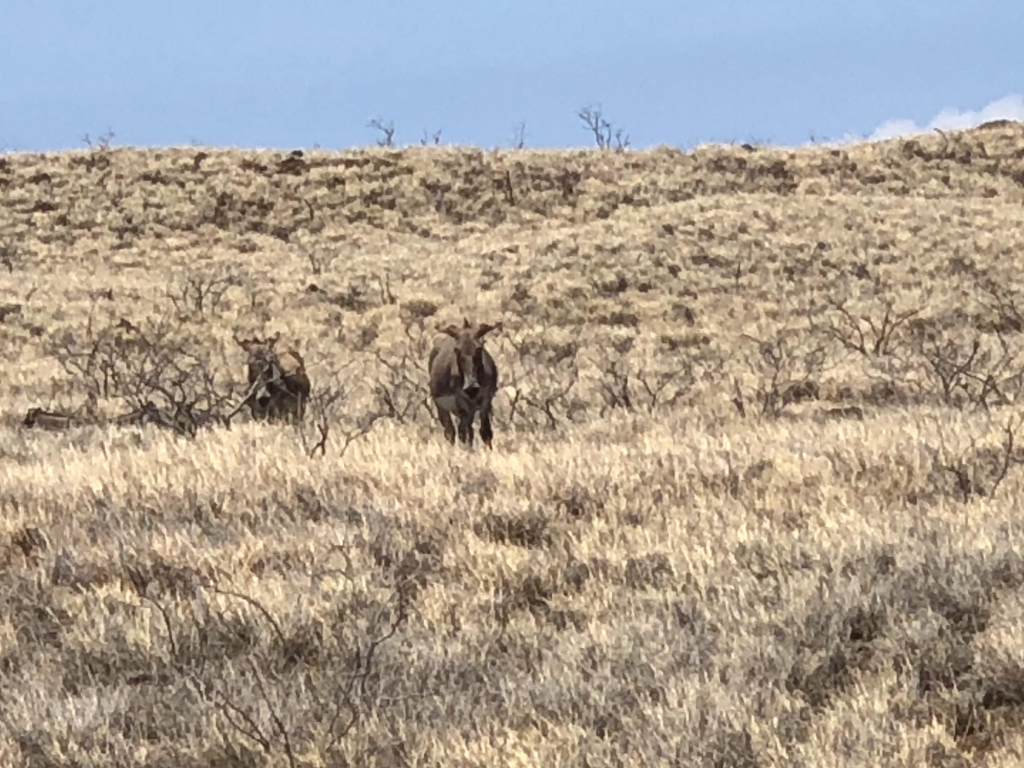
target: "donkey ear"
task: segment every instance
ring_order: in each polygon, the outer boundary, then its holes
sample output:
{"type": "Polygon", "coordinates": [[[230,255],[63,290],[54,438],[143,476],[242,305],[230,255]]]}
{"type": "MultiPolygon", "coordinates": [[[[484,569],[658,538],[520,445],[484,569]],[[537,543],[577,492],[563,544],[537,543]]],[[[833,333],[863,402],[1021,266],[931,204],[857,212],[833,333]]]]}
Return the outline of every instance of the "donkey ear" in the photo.
{"type": "Polygon", "coordinates": [[[279,331],[272,336],[267,339],[266,342],[269,347],[273,348],[275,344],[279,341],[281,335],[279,331]]]}
{"type": "Polygon", "coordinates": [[[478,340],[490,332],[495,330],[500,331],[502,328],[502,322],[499,321],[498,323],[493,325],[485,323],[480,325],[477,330],[475,336],[478,340]]]}
{"type": "Polygon", "coordinates": [[[248,351],[252,343],[249,339],[240,339],[233,333],[232,337],[236,344],[244,350],[248,351]]]}
{"type": "Polygon", "coordinates": [[[458,338],[460,330],[456,325],[452,324],[445,326],[438,324],[437,329],[440,333],[445,334],[454,338],[458,338]]]}

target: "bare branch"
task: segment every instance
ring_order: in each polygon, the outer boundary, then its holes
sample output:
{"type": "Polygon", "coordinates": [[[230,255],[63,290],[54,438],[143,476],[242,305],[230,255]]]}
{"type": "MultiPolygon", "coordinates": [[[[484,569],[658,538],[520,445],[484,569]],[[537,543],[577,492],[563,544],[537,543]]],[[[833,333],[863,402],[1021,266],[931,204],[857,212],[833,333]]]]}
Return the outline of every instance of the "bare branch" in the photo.
{"type": "MultiPolygon", "coordinates": [[[[748,366],[756,378],[755,399],[760,402],[762,416],[778,417],[788,405],[808,399],[817,399],[819,393],[816,379],[824,370],[827,357],[826,348],[804,332],[795,332],[783,330],[771,339],[760,339],[744,334],[746,338],[756,344],[756,354],[750,352],[746,356],[748,366]]],[[[737,391],[742,404],[742,395],[736,382],[737,391]]],[[[743,412],[742,405],[737,405],[738,409],[743,412]]]]}
{"type": "Polygon", "coordinates": [[[847,349],[865,356],[883,356],[891,354],[898,343],[901,330],[907,323],[922,312],[925,307],[919,307],[901,312],[894,312],[894,302],[889,299],[883,300],[883,309],[880,317],[864,315],[857,317],[847,308],[845,302],[829,298],[827,302],[834,312],[834,316],[829,318],[824,329],[826,334],[847,349]]]}
{"type": "Polygon", "coordinates": [[[181,317],[202,317],[217,311],[227,291],[231,288],[241,285],[241,280],[233,275],[220,276],[202,271],[193,271],[185,276],[179,283],[174,291],[167,291],[167,296],[181,317]]]}
{"type": "Polygon", "coordinates": [[[213,584],[208,584],[208,588],[215,593],[242,600],[258,610],[270,624],[283,648],[286,644],[286,638],[279,624],[270,612],[258,600],[243,593],[223,589],[213,584]]]}
{"type": "Polygon", "coordinates": [[[436,146],[440,144],[441,137],[442,133],[441,129],[436,130],[433,134],[429,134],[426,129],[424,129],[420,144],[424,146],[432,145],[436,146]]]}
{"type": "Polygon", "coordinates": [[[290,736],[288,731],[269,698],[264,685],[262,677],[257,667],[250,658],[249,663],[251,668],[258,692],[267,706],[271,719],[281,736],[283,741],[285,753],[287,757],[290,768],[295,768],[296,764],[291,744],[290,736]]]}
{"type": "Polygon", "coordinates": [[[234,704],[223,692],[219,692],[220,701],[216,704],[220,709],[226,721],[237,731],[258,744],[268,755],[271,751],[271,742],[263,733],[253,717],[243,709],[234,704]],[[230,711],[235,716],[229,715],[230,711]],[[234,718],[239,718],[240,722],[234,718]]]}
{"type": "Polygon", "coordinates": [[[577,115],[584,124],[584,127],[592,133],[598,148],[603,149],[612,148],[616,151],[621,152],[629,148],[630,142],[629,136],[620,128],[616,128],[604,117],[601,105],[595,106],[586,106],[579,109],[577,115]]]}
{"type": "Polygon", "coordinates": [[[530,422],[528,411],[519,407],[524,404],[543,419],[542,423],[550,429],[554,429],[578,410],[578,405],[569,397],[579,381],[579,347],[578,332],[576,338],[562,343],[549,341],[539,337],[530,337],[517,341],[503,336],[501,343],[506,361],[502,364],[502,376],[505,383],[502,389],[511,392],[509,411],[506,424],[512,427],[517,416],[530,422]]]}
{"type": "Polygon", "coordinates": [[[383,147],[392,147],[395,130],[393,122],[389,120],[385,122],[380,118],[374,118],[369,121],[367,126],[380,132],[383,136],[376,141],[377,145],[383,147]]]}
{"type": "Polygon", "coordinates": [[[516,123],[513,129],[513,136],[512,147],[515,149],[523,149],[525,146],[526,123],[522,121],[517,123],[516,123]]]}

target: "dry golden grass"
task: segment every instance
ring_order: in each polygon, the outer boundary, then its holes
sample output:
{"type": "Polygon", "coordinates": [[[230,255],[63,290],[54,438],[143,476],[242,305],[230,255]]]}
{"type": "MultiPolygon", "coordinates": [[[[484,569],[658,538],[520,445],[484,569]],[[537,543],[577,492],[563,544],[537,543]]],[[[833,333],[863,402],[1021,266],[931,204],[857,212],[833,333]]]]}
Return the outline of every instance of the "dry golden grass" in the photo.
{"type": "Polygon", "coordinates": [[[690,154],[419,149],[304,153],[108,149],[0,158],[0,600],[0,764],[36,766],[432,765],[1017,766],[1024,754],[1024,556],[1017,538],[1024,481],[1018,417],[1024,385],[1024,126],[1009,123],[957,134],[839,148],[703,147],[690,154]],[[139,403],[139,386],[168,369],[134,368],[155,347],[210,377],[205,391],[240,397],[245,359],[230,337],[279,332],[304,355],[317,399],[303,428],[247,421],[186,434],[105,421],[139,403]],[[424,401],[424,362],[434,326],[468,317],[506,326],[488,345],[501,369],[494,452],[448,446],[424,401]],[[62,433],[21,427],[32,406],[78,414],[83,424],[62,433]],[[900,322],[873,336],[888,311],[900,322]],[[93,369],[81,354],[99,341],[93,369]]]}

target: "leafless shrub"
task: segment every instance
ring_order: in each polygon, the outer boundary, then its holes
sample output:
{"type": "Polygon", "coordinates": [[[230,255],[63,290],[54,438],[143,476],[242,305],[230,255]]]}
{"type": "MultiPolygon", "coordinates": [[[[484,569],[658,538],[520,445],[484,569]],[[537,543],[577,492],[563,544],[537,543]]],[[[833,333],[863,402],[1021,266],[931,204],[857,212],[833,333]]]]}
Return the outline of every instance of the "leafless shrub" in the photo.
{"type": "Polygon", "coordinates": [[[150,400],[143,404],[141,408],[136,408],[115,418],[112,423],[122,426],[138,426],[153,425],[171,430],[191,437],[195,436],[199,427],[210,423],[214,418],[207,413],[203,414],[196,413],[191,403],[184,402],[175,404],[174,410],[161,408],[150,400]]]}
{"type": "Polygon", "coordinates": [[[375,392],[378,404],[385,416],[403,424],[412,421],[420,409],[429,409],[426,383],[417,373],[418,363],[404,352],[398,359],[389,359],[379,352],[376,357],[385,371],[378,377],[375,392]]]}
{"type": "Polygon", "coordinates": [[[175,308],[180,318],[188,318],[205,317],[217,311],[226,293],[233,287],[241,287],[242,281],[234,275],[219,275],[200,270],[190,272],[181,279],[174,289],[166,293],[175,308]]]}
{"type": "Polygon", "coordinates": [[[697,363],[689,358],[669,360],[661,356],[639,363],[632,357],[629,350],[605,353],[595,363],[599,376],[599,384],[603,400],[601,416],[610,410],[618,408],[629,410],[639,407],[651,412],[660,409],[672,408],[688,395],[696,382],[697,363]]]}
{"type": "Polygon", "coordinates": [[[322,275],[324,271],[330,267],[340,254],[338,250],[332,247],[322,246],[318,247],[309,247],[304,252],[311,268],[312,274],[316,276],[322,275]]]}
{"type": "Polygon", "coordinates": [[[114,131],[108,127],[107,131],[96,138],[95,143],[88,132],[81,137],[81,141],[90,149],[108,150],[111,142],[115,136],[114,131]]]}
{"type": "MultiPolygon", "coordinates": [[[[756,378],[754,398],[759,405],[761,416],[778,417],[788,405],[807,399],[817,399],[818,393],[817,377],[824,371],[827,358],[826,346],[817,339],[803,331],[784,331],[769,339],[760,339],[744,334],[746,338],[756,344],[756,351],[745,354],[747,365],[756,378]]],[[[736,382],[738,404],[736,409],[745,414],[745,407],[742,403],[743,394],[738,382],[736,382]]]]}
{"type": "Polygon", "coordinates": [[[194,427],[211,420],[209,415],[218,413],[230,399],[230,388],[221,384],[209,361],[189,351],[187,342],[178,335],[178,329],[164,320],[146,333],[127,321],[94,330],[91,320],[81,339],[68,332],[51,344],[51,352],[86,398],[86,411],[91,418],[98,418],[97,407],[99,400],[120,400],[139,413],[153,414],[155,399],[171,416],[168,424],[186,434],[194,434],[194,427]]]}
{"type": "Polygon", "coordinates": [[[512,147],[515,149],[523,149],[525,146],[526,122],[520,121],[513,128],[513,134],[512,147]]]}
{"type": "Polygon", "coordinates": [[[919,400],[924,396],[925,390],[920,362],[912,351],[904,350],[887,356],[869,358],[864,370],[866,375],[872,382],[870,388],[864,393],[867,400],[879,404],[905,403],[910,399],[919,400]]]}
{"type": "Polygon", "coordinates": [[[1020,417],[1012,416],[1002,428],[1000,444],[980,446],[978,438],[971,438],[967,447],[958,453],[948,449],[942,429],[939,430],[940,444],[938,449],[932,449],[934,466],[937,470],[950,476],[953,482],[952,490],[957,498],[965,504],[975,497],[990,497],[994,495],[1013,467],[1024,465],[1024,450],[1019,445],[1020,417]]]}
{"type": "Polygon", "coordinates": [[[613,149],[618,152],[624,151],[630,147],[630,138],[622,128],[615,127],[604,117],[601,105],[595,106],[586,106],[579,109],[577,115],[584,124],[585,128],[593,134],[597,146],[601,149],[613,149]]]}
{"type": "Polygon", "coordinates": [[[579,381],[580,363],[578,358],[580,347],[578,337],[562,342],[550,342],[538,335],[515,340],[505,335],[497,346],[501,388],[509,393],[508,414],[501,422],[509,428],[518,422],[528,426],[544,425],[552,429],[577,415],[584,408],[571,395],[579,381]]]}
{"type": "Polygon", "coordinates": [[[824,332],[848,350],[856,352],[864,356],[884,356],[892,353],[903,341],[901,334],[907,323],[923,311],[923,306],[900,312],[894,311],[894,301],[890,298],[882,299],[882,309],[875,315],[855,313],[847,307],[847,302],[829,298],[826,303],[832,310],[825,321],[824,332]]]}
{"type": "Polygon", "coordinates": [[[91,150],[83,157],[76,157],[71,162],[72,166],[81,166],[89,170],[104,170],[110,166],[110,143],[115,135],[113,130],[109,129],[94,141],[88,132],[82,136],[81,141],[91,150]]]}
{"type": "Polygon", "coordinates": [[[426,146],[431,145],[436,146],[440,145],[442,129],[438,129],[431,135],[425,128],[420,142],[422,146],[426,146]]]}
{"type": "Polygon", "coordinates": [[[654,411],[660,408],[672,408],[689,394],[697,380],[695,363],[689,359],[680,362],[668,363],[664,361],[657,361],[646,367],[641,367],[633,377],[643,390],[642,395],[649,410],[654,411]]]}
{"type": "Polygon", "coordinates": [[[377,411],[381,417],[393,419],[402,424],[413,422],[420,415],[430,416],[431,410],[426,365],[432,341],[421,317],[406,324],[404,344],[400,342],[397,349],[386,352],[377,348],[372,353],[378,367],[374,390],[377,411]]]}
{"type": "Polygon", "coordinates": [[[379,118],[374,118],[369,121],[367,126],[376,130],[383,135],[375,141],[378,147],[392,147],[395,130],[393,121],[389,120],[386,122],[379,118]]]}
{"type": "Polygon", "coordinates": [[[985,275],[978,279],[978,287],[983,295],[982,301],[994,316],[991,331],[1007,334],[1024,332],[1024,313],[1020,308],[1024,303],[1024,298],[1012,288],[1001,284],[992,277],[985,275]]]}
{"type": "Polygon", "coordinates": [[[353,376],[344,376],[339,371],[329,378],[327,383],[319,385],[310,398],[306,408],[311,417],[311,426],[304,422],[298,426],[300,439],[306,454],[312,457],[318,453],[325,457],[329,440],[335,435],[334,444],[338,446],[338,454],[342,457],[352,443],[369,433],[373,426],[384,414],[379,411],[368,411],[354,417],[346,408],[352,404],[353,376]],[[310,438],[310,429],[316,429],[317,438],[310,438]]]}
{"type": "Polygon", "coordinates": [[[616,409],[633,410],[633,400],[631,392],[630,373],[630,361],[626,355],[609,355],[597,364],[600,375],[599,382],[602,396],[604,401],[600,413],[602,417],[610,410],[616,409]]]}
{"type": "Polygon", "coordinates": [[[934,336],[920,342],[917,354],[923,365],[926,380],[940,396],[943,403],[960,408],[969,404],[987,409],[993,405],[1007,405],[1018,396],[1024,382],[1024,373],[1015,353],[1001,334],[995,337],[976,335],[971,339],[934,336]]]}
{"type": "MultiPolygon", "coordinates": [[[[220,720],[219,728],[228,747],[236,738],[252,744],[268,756],[281,756],[290,767],[299,765],[299,754],[316,754],[325,765],[337,760],[339,747],[364,720],[372,716],[379,703],[367,681],[379,675],[376,662],[381,647],[396,636],[408,620],[414,592],[411,579],[398,579],[387,601],[371,608],[362,630],[339,626],[324,637],[318,633],[308,637],[283,625],[263,603],[247,594],[206,582],[203,587],[211,593],[234,599],[254,610],[269,627],[271,639],[214,668],[204,656],[201,665],[175,664],[174,671],[188,681],[190,689],[220,720]],[[310,674],[301,676],[302,684],[297,686],[288,672],[305,653],[339,672],[330,688],[310,674]]],[[[214,608],[204,625],[175,628],[170,615],[155,598],[141,594],[162,613],[172,658],[180,658],[188,645],[189,635],[203,637],[217,632],[222,624],[228,631],[237,619],[214,608]]],[[[238,760],[245,751],[232,747],[238,760]]]]}
{"type": "Polygon", "coordinates": [[[206,695],[207,700],[218,709],[222,717],[234,731],[254,742],[268,755],[273,755],[279,745],[291,768],[297,766],[289,730],[285,725],[267,692],[267,686],[257,664],[250,659],[248,664],[249,674],[240,675],[244,685],[259,695],[253,703],[251,692],[248,696],[238,695],[224,680],[215,686],[203,686],[210,691],[206,695]]]}

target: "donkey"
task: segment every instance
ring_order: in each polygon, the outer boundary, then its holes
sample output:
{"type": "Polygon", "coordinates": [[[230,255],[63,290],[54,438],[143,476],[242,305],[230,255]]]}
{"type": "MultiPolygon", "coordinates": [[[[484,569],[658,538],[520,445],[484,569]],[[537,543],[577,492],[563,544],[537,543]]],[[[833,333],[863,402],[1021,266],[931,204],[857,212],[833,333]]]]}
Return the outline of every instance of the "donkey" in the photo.
{"type": "Polygon", "coordinates": [[[236,335],[233,340],[248,354],[247,373],[249,388],[246,398],[253,418],[259,420],[285,420],[300,421],[304,418],[306,405],[311,391],[311,384],[305,370],[304,360],[296,350],[290,348],[279,354],[273,350],[280,337],[279,333],[264,340],[257,338],[239,340],[236,335]]]}
{"type": "Polygon", "coordinates": [[[64,413],[50,412],[38,407],[31,407],[26,413],[21,425],[27,428],[39,428],[50,431],[61,431],[66,430],[76,425],[77,420],[75,416],[64,413]]]}
{"type": "Polygon", "coordinates": [[[455,325],[437,326],[437,330],[444,335],[436,340],[428,359],[430,394],[437,407],[438,418],[444,429],[447,440],[454,445],[456,432],[452,419],[453,414],[459,418],[458,437],[463,444],[471,446],[474,438],[473,425],[475,414],[480,412],[480,436],[488,448],[492,447],[491,403],[498,384],[498,371],[495,361],[484,347],[482,339],[489,332],[501,329],[502,324],[483,324],[473,327],[465,317],[462,329],[455,325]]]}

